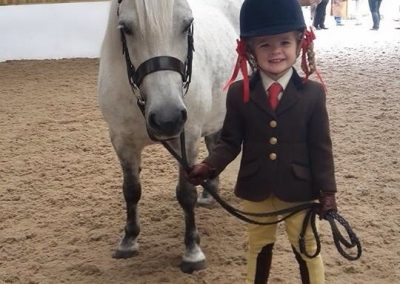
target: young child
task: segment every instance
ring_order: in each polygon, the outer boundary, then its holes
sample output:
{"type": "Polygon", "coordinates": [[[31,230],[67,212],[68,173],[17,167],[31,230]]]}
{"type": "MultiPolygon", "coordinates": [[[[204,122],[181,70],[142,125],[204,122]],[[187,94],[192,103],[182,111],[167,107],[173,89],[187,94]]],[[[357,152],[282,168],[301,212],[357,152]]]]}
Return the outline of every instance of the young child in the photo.
{"type": "MultiPolygon", "coordinates": [[[[330,210],[336,210],[335,194],[336,190],[332,149],[324,89],[321,84],[300,77],[293,66],[300,53],[306,31],[306,27],[301,9],[297,0],[245,0],[242,6],[240,16],[240,33],[241,39],[238,45],[239,58],[235,74],[241,66],[244,79],[234,83],[229,88],[226,102],[227,110],[219,142],[203,162],[192,167],[188,174],[188,178],[191,183],[198,185],[205,180],[215,178],[242,150],[242,157],[234,193],[243,200],[243,211],[252,212],[271,212],[318,200],[321,202],[320,217],[330,210]],[[242,67],[247,59],[254,70],[250,80],[247,76],[247,68],[242,67]]],[[[276,236],[276,225],[265,226],[250,224],[248,228],[247,283],[267,283],[272,257],[272,251],[276,236]]],[[[320,255],[312,259],[300,253],[298,241],[304,218],[306,212],[301,212],[284,220],[287,235],[300,268],[302,283],[324,284],[324,266],[320,255]]],[[[306,237],[307,252],[315,252],[316,244],[310,228],[307,228],[306,237]]],[[[258,221],[275,221],[275,217],[259,217],[258,221]]]]}

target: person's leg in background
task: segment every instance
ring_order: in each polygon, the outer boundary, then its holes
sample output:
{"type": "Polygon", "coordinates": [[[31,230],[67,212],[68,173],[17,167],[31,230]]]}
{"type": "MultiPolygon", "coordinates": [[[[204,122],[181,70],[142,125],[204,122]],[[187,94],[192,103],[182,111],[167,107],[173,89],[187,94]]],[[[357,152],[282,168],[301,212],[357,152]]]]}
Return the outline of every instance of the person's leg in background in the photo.
{"type": "Polygon", "coordinates": [[[314,24],[314,21],[316,13],[316,9],[317,5],[314,4],[310,6],[310,18],[313,22],[314,24]]]}
{"type": "Polygon", "coordinates": [[[313,26],[316,27],[314,28],[318,30],[320,29],[319,25],[321,20],[321,13],[318,8],[321,3],[320,3],[316,6],[314,15],[313,20],[313,26]]]}
{"type": "Polygon", "coordinates": [[[377,6],[378,22],[378,29],[380,25],[380,19],[381,21],[382,17],[380,13],[380,8],[382,0],[377,0],[377,6]]]}
{"type": "Polygon", "coordinates": [[[314,25],[314,27],[322,29],[327,29],[326,25],[325,27],[326,8],[329,2],[329,0],[322,0],[320,4],[317,6],[316,13],[316,21],[314,25]]]}
{"type": "Polygon", "coordinates": [[[335,16],[334,18],[337,26],[343,26],[343,23],[341,21],[341,17],[339,16],[335,16]]]}
{"type": "Polygon", "coordinates": [[[380,18],[379,10],[381,1],[379,0],[369,0],[369,6],[373,22],[373,25],[372,30],[379,30],[380,18]]]}

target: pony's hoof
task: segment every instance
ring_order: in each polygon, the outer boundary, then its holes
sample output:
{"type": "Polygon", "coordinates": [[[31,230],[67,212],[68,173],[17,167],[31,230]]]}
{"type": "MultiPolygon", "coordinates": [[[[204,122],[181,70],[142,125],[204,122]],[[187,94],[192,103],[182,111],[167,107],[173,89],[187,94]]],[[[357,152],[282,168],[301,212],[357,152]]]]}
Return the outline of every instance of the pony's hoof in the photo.
{"type": "Polygon", "coordinates": [[[138,251],[136,250],[122,250],[118,249],[113,253],[112,258],[119,259],[125,259],[130,258],[137,255],[138,253],[138,251]]]}
{"type": "Polygon", "coordinates": [[[197,271],[205,269],[207,267],[206,260],[201,260],[203,261],[193,262],[181,261],[180,267],[181,271],[185,273],[191,274],[195,271],[197,271]]]}
{"type": "Polygon", "coordinates": [[[216,206],[216,202],[214,198],[211,196],[204,197],[202,196],[197,199],[197,205],[201,207],[205,207],[212,208],[216,206]]]}

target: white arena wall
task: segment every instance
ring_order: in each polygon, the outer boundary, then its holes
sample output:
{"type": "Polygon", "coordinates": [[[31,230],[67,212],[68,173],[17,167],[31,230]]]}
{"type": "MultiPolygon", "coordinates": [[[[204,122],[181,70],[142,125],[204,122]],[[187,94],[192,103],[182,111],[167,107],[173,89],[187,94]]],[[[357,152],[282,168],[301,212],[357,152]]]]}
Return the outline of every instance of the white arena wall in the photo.
{"type": "Polygon", "coordinates": [[[58,59],[63,58],[86,57],[92,58],[98,57],[108,18],[109,2],[88,2],[83,3],[42,4],[26,5],[0,6],[0,61],[26,59],[58,59]]]}
{"type": "MultiPolygon", "coordinates": [[[[21,5],[3,5],[13,1],[19,4],[25,1],[39,2],[54,1],[64,1],[62,0],[0,0],[0,62],[5,60],[38,59],[83,58],[94,58],[98,57],[108,17],[109,1],[49,4],[21,5]]],[[[383,0],[381,10],[383,16],[382,29],[378,33],[389,32],[394,36],[398,36],[399,31],[393,29],[393,25],[400,25],[400,0],[383,0]],[[384,31],[385,27],[389,30],[384,31]]],[[[360,7],[359,13],[362,18],[363,24],[358,38],[352,38],[346,40],[356,40],[362,42],[372,23],[367,0],[349,0],[349,16],[355,13],[355,2],[359,1],[360,7]]],[[[355,25],[348,22],[345,27],[340,28],[344,31],[339,38],[325,38],[327,45],[332,41],[342,40],[349,33],[345,31],[355,25]]],[[[330,5],[328,5],[326,23],[334,29],[334,21],[329,12],[330,5]]],[[[311,24],[309,9],[306,7],[302,7],[307,24],[311,24]]],[[[63,0],[67,1],[83,1],[81,0],[63,0]]]]}

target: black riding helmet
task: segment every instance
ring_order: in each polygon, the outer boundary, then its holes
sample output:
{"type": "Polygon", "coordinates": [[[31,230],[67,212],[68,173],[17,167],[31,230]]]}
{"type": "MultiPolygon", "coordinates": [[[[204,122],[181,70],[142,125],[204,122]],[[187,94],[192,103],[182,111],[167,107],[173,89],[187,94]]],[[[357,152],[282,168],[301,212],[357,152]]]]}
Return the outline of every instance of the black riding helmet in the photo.
{"type": "Polygon", "coordinates": [[[249,101],[250,95],[248,71],[247,64],[249,52],[247,45],[247,38],[261,36],[272,35],[294,31],[300,31],[304,37],[300,46],[303,50],[302,59],[302,68],[306,74],[305,80],[313,71],[308,70],[308,64],[306,58],[306,52],[315,37],[312,31],[306,31],[306,26],[300,4],[297,0],[245,0],[242,5],[240,12],[240,35],[241,39],[237,41],[238,45],[236,49],[238,56],[237,61],[232,76],[225,85],[224,89],[227,89],[235,80],[240,71],[243,77],[243,100],[245,103],[249,101]]]}
{"type": "Polygon", "coordinates": [[[299,4],[298,0],[245,0],[240,11],[240,34],[241,38],[255,37],[256,36],[273,35],[298,30],[304,30],[306,26],[300,4],[299,4]]]}

